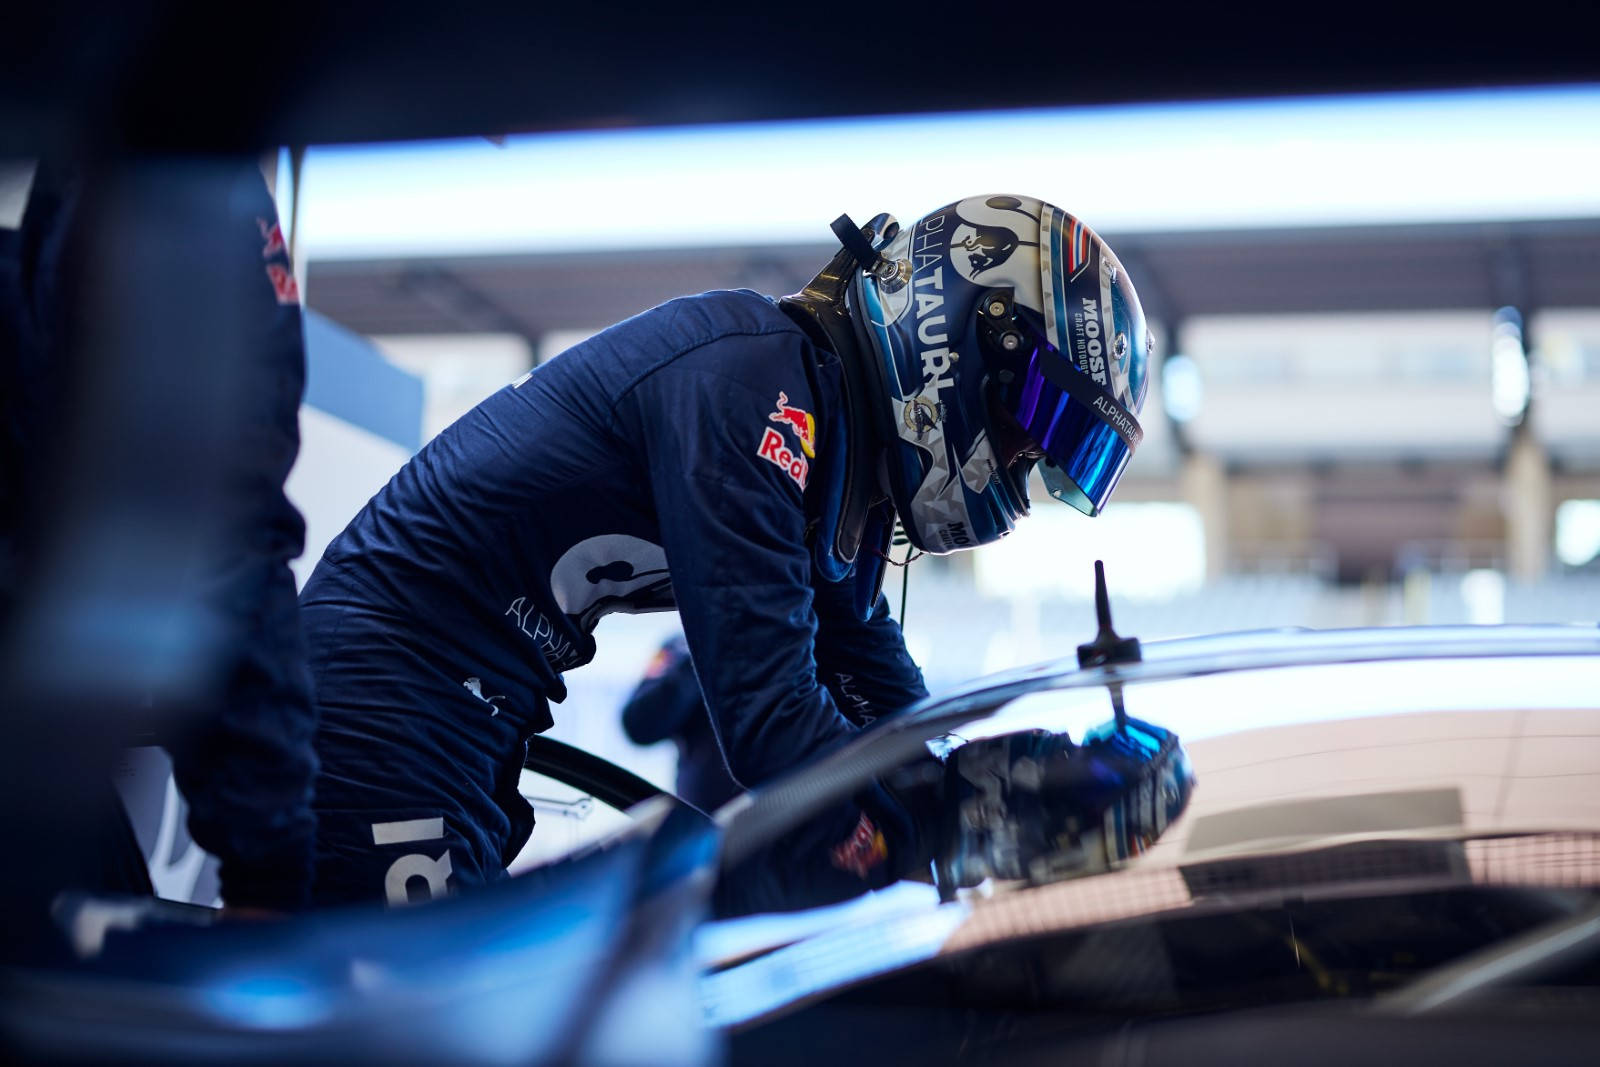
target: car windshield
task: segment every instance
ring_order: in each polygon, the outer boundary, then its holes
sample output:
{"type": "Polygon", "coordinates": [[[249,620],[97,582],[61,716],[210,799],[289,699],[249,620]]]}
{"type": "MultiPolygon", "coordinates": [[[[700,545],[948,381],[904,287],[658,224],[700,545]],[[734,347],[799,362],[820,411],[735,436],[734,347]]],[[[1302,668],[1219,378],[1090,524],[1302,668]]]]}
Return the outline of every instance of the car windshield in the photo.
{"type": "MultiPolygon", "coordinates": [[[[1245,730],[1424,712],[1581,708],[1595,706],[1600,683],[1600,656],[1585,657],[1485,658],[1333,664],[1241,671],[1124,685],[1127,713],[1169,726],[1188,744],[1245,730]]],[[[956,732],[966,739],[1040,727],[1078,733],[1109,718],[1112,709],[1104,687],[1046,691],[1021,696],[956,732]]]]}
{"type": "MultiPolygon", "coordinates": [[[[1105,966],[1101,942],[1086,932],[1114,922],[1208,913],[1220,905],[1277,917],[1285,895],[1405,890],[1390,900],[1397,916],[1418,889],[1594,885],[1600,877],[1600,654],[1406,659],[1238,670],[1122,684],[1127,715],[1166,726],[1183,737],[1198,782],[1188,809],[1148,851],[1109,872],[1033,887],[989,881],[942,907],[932,887],[912,881],[841,908],[712,924],[699,937],[700,956],[716,972],[707,981],[708,1002],[733,1025],[788,1004],[799,994],[775,991],[761,982],[763,966],[805,970],[816,993],[923,960],[1031,943],[1044,936],[1067,937],[1105,966]]],[[[1026,692],[950,728],[930,746],[942,752],[985,738],[1038,729],[1082,735],[1113,717],[1106,686],[1072,687],[1084,675],[1067,669],[1054,679],[1069,687],[1026,692]]],[[[1457,927],[1444,909],[1436,942],[1417,941],[1410,948],[1433,962],[1493,938],[1485,929],[1457,927]]],[[[1230,981],[1224,956],[1202,953],[1187,962],[1159,950],[1165,983],[1192,965],[1190,986],[1230,981]]],[[[1238,648],[1242,639],[1151,646],[1151,663],[1194,649],[1238,648]]],[[[1358,938],[1348,901],[1302,923],[1324,922],[1358,938]]],[[[1392,949],[1393,932],[1375,917],[1365,936],[1392,949]]],[[[1248,923],[1228,935],[1249,940],[1248,923]]],[[[1015,673],[1048,675],[1045,665],[1015,673]]],[[[1073,994],[1090,997],[1093,982],[1073,994]]]]}

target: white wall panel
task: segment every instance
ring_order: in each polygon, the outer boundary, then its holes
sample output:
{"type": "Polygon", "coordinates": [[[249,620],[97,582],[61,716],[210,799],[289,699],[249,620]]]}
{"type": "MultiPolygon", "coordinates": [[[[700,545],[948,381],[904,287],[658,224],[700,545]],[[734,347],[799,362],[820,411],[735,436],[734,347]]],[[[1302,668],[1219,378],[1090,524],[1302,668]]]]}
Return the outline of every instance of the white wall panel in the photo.
{"type": "Polygon", "coordinates": [[[1188,428],[1197,447],[1229,457],[1264,462],[1325,458],[1392,458],[1397,454],[1486,458],[1505,441],[1506,431],[1491,406],[1492,314],[1480,312],[1218,316],[1189,319],[1182,332],[1179,349],[1198,364],[1204,387],[1203,406],[1188,428]]]}
{"type": "Polygon", "coordinates": [[[1553,455],[1570,469],[1600,470],[1600,309],[1562,309],[1542,312],[1533,317],[1531,338],[1535,351],[1533,431],[1553,455]]]}

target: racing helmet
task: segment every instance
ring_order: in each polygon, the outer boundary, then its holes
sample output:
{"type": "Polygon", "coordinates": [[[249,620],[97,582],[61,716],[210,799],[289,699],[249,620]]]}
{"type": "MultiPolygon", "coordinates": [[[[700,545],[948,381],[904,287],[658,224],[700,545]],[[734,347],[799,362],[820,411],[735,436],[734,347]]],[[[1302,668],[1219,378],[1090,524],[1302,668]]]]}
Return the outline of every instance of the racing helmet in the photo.
{"type": "Polygon", "coordinates": [[[1020,195],[970,197],[930,212],[910,227],[890,229],[893,236],[852,280],[847,300],[889,417],[884,481],[909,540],[924,552],[947,553],[990,543],[1008,534],[1029,510],[1027,475],[1037,465],[1047,493],[1092,517],[1102,511],[1143,434],[1137,419],[1146,395],[1152,342],[1135,289],[1109,247],[1080,220],[1047,203],[1020,195]]]}

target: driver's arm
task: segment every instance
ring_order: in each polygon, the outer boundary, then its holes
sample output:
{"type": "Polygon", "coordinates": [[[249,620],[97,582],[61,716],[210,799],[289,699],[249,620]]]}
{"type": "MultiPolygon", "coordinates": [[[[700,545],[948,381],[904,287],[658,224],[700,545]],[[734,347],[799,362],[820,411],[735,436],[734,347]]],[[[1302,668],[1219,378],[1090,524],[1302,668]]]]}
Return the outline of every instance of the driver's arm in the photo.
{"type": "Polygon", "coordinates": [[[856,615],[852,605],[854,592],[850,578],[835,584],[817,579],[815,606],[818,622],[815,650],[819,675],[846,717],[861,728],[904,709],[929,695],[921,671],[906,648],[901,629],[889,613],[888,601],[881,593],[867,620],[856,615]]]}
{"type": "MultiPolygon", "coordinates": [[[[616,409],[615,432],[639,445],[685,632],[715,730],[735,780],[748,787],[758,786],[839,746],[857,733],[818,676],[815,654],[817,619],[805,533],[804,485],[809,467],[795,462],[802,450],[792,432],[770,420],[780,390],[791,405],[810,411],[813,400],[804,370],[806,340],[795,330],[774,330],[712,342],[658,366],[623,397],[616,409]],[[762,445],[771,429],[783,436],[788,463],[762,445]]],[[[837,901],[894,879],[899,859],[916,851],[906,814],[886,794],[875,788],[816,817],[741,882],[739,909],[837,901]]],[[[820,427],[816,449],[829,447],[825,427],[820,427]]]]}
{"type": "Polygon", "coordinates": [[[855,732],[819,679],[814,658],[816,623],[805,534],[801,450],[793,434],[769,419],[781,390],[797,408],[813,403],[802,364],[804,339],[795,331],[728,338],[691,350],[657,368],[627,394],[617,408],[617,430],[639,443],[684,629],[713,723],[735,779],[753,787],[841,743],[855,732]],[[761,452],[769,431],[778,432],[792,461],[785,467],[761,452]]]}

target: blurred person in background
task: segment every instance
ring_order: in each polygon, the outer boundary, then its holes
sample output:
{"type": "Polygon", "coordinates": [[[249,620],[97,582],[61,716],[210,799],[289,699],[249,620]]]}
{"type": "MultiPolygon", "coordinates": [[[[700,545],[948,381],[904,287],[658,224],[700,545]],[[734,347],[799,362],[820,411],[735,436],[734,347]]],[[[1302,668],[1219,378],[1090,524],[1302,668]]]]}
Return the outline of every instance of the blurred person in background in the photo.
{"type": "MultiPolygon", "coordinates": [[[[802,292],[777,300],[745,290],[678,298],[603,331],[486,399],[417,454],[329,546],[301,596],[319,709],[316,896],[319,903],[419,901],[500,879],[534,827],[531,809],[516,791],[528,736],[552,726],[550,704],[564,699],[563,673],[594,658],[596,625],[606,613],[678,609],[714,733],[735,784],[754,788],[840,747],[870,722],[925,697],[925,687],[880,589],[896,522],[916,549],[945,554],[1001,539],[1029,512],[1027,477],[1037,467],[1047,493],[1092,516],[1105,505],[1141,435],[1136,415],[1146,394],[1149,339],[1135,290],[1111,252],[1081,221],[1035,198],[988,195],[944,206],[903,229],[883,214],[861,229],[842,217],[834,226],[843,248],[802,292]]],[[[840,900],[927,868],[940,803],[877,785],[814,819],[737,879],[716,906],[725,913],[840,900]]]]}
{"type": "Polygon", "coordinates": [[[671,739],[679,752],[674,793],[704,812],[712,812],[742,791],[728,773],[693,666],[685,637],[678,633],[665,642],[657,652],[621,710],[621,721],[628,738],[637,745],[650,745],[671,739]]]}
{"type": "MultiPolygon", "coordinates": [[[[125,166],[115,196],[140,198],[133,219],[119,200],[115,238],[107,236],[108,186],[88,163],[46,159],[35,171],[20,229],[10,237],[0,309],[3,433],[0,444],[0,622],[10,632],[25,588],[50,546],[41,540],[48,517],[63,509],[61,474],[76,400],[83,393],[85,337],[109,335],[93,316],[111,300],[140,301],[139,285],[107,276],[105,240],[125,240],[115,257],[153,264],[166,255],[199,259],[212,291],[191,298],[217,301],[203,313],[238,316],[225,324],[227,336],[243,338],[237,350],[211,353],[228,364],[222,403],[228,434],[205,468],[216,473],[202,522],[208,548],[191,561],[188,591],[207,611],[210,661],[196,707],[174,712],[131,692],[125,709],[110,709],[127,731],[122,744],[144,743],[150,735],[167,749],[188,808],[192,839],[220,860],[221,895],[230,915],[292,912],[310,902],[313,708],[290,561],[303,551],[304,523],[283,488],[299,447],[298,411],[306,377],[301,308],[274,202],[259,168],[253,162],[125,166]]],[[[60,795],[101,797],[99,825],[91,840],[61,840],[26,861],[45,871],[40,883],[91,891],[152,892],[142,854],[110,782],[73,780],[50,783],[60,795]]],[[[126,566],[139,566],[139,547],[130,542],[126,566]]],[[[156,510],[171,503],[152,499],[141,505],[156,510]]],[[[14,723],[13,738],[29,731],[14,723]]],[[[129,624],[152,625],[131,614],[129,624]]]]}
{"type": "MultiPolygon", "coordinates": [[[[620,720],[631,742],[645,746],[672,739],[678,751],[675,793],[704,812],[712,812],[743,791],[730,776],[705,703],[684,636],[680,632],[663,643],[623,707],[620,720]]],[[[904,699],[904,692],[893,688],[877,693],[874,677],[824,669],[821,680],[846,718],[859,727],[870,726],[904,699]]],[[[842,653],[822,657],[825,663],[836,664],[842,662],[842,653]]],[[[819,633],[820,642],[828,638],[819,633]]]]}

